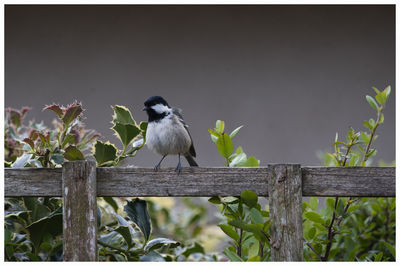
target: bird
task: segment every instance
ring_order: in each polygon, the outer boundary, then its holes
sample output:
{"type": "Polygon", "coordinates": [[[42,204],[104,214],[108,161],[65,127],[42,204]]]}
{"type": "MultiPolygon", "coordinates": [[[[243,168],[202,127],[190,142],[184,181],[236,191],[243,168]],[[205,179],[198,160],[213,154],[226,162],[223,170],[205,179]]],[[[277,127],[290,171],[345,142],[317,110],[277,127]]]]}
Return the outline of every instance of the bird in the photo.
{"type": "Polygon", "coordinates": [[[145,140],[147,147],[152,151],[158,154],[162,155],[162,157],[158,164],[155,165],[154,169],[158,171],[164,158],[168,155],[178,155],[178,164],[175,170],[180,174],[181,170],[181,155],[183,155],[191,166],[197,167],[198,165],[193,157],[196,157],[196,153],[194,148],[193,141],[188,129],[188,125],[184,122],[181,109],[175,107],[171,107],[163,97],[159,96],[150,96],[144,103],[143,111],[146,111],[148,116],[148,123],[145,140]]]}

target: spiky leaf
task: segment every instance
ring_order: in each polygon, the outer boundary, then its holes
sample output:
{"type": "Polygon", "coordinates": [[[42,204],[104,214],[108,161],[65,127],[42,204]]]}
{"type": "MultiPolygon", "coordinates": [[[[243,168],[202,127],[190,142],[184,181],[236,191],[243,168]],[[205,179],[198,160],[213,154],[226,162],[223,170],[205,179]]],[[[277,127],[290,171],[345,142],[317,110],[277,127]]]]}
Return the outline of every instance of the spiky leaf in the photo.
{"type": "Polygon", "coordinates": [[[99,167],[107,163],[112,162],[117,158],[117,151],[116,147],[112,144],[108,142],[104,143],[100,141],[96,141],[96,143],[94,146],[94,151],[93,153],[99,167]]]}
{"type": "Polygon", "coordinates": [[[114,123],[118,122],[124,124],[130,124],[134,125],[136,124],[129,109],[127,107],[118,105],[114,105],[116,106],[112,107],[114,111],[113,120],[114,123]]]}
{"type": "Polygon", "coordinates": [[[127,200],[127,205],[124,206],[124,210],[132,221],[137,225],[143,234],[147,242],[148,238],[149,239],[151,232],[151,221],[148,213],[146,201],[136,198],[135,200],[131,201],[127,200]]]}
{"type": "Polygon", "coordinates": [[[124,124],[117,122],[116,122],[114,126],[111,128],[115,131],[116,135],[120,140],[124,146],[125,147],[127,147],[133,139],[139,135],[141,131],[137,126],[130,124],[124,124]]]}
{"type": "Polygon", "coordinates": [[[62,120],[66,126],[69,126],[75,119],[79,117],[79,116],[83,111],[81,104],[75,103],[68,106],[67,107],[64,114],[63,115],[62,120]]]}

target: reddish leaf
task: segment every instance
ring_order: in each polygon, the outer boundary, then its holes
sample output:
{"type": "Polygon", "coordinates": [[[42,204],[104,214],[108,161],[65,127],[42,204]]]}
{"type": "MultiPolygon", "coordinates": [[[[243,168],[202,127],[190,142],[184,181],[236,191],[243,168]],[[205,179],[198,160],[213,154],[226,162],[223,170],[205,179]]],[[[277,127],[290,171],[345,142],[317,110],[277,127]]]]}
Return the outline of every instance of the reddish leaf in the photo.
{"type": "Polygon", "coordinates": [[[24,117],[26,113],[30,110],[32,109],[30,107],[26,107],[26,106],[22,108],[21,111],[22,117],[24,117]]]}
{"type": "Polygon", "coordinates": [[[34,129],[32,129],[29,134],[29,138],[34,141],[35,140],[38,138],[38,131],[34,129]]]}
{"type": "Polygon", "coordinates": [[[63,116],[64,112],[60,106],[56,104],[54,104],[46,106],[43,110],[50,110],[54,111],[61,119],[63,116]]]}
{"type": "Polygon", "coordinates": [[[27,138],[24,138],[23,141],[24,142],[28,144],[29,144],[29,145],[33,150],[34,148],[34,143],[31,139],[27,138]]]}
{"type": "Polygon", "coordinates": [[[72,121],[79,117],[83,110],[80,104],[75,103],[70,105],[66,108],[66,109],[64,114],[62,118],[62,120],[66,126],[70,125],[72,121]]]}
{"type": "Polygon", "coordinates": [[[7,112],[9,113],[9,118],[10,122],[18,128],[21,124],[22,120],[22,116],[20,112],[18,110],[10,108],[7,108],[7,112]]]}

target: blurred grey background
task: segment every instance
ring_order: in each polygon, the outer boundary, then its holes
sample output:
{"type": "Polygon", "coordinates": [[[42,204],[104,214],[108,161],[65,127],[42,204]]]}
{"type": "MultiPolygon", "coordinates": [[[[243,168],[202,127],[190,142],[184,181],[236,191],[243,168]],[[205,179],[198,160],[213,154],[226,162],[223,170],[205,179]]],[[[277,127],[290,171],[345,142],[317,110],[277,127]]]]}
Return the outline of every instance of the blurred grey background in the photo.
{"type": "MultiPolygon", "coordinates": [[[[243,146],[245,152],[260,159],[263,166],[269,163],[300,163],[304,165],[321,165],[315,152],[330,149],[337,131],[342,139],[350,125],[361,130],[363,121],[376,116],[364,98],[366,94],[373,95],[372,85],[381,89],[392,84],[392,94],[385,110],[385,123],[378,131],[379,138],[376,142],[377,157],[391,162],[395,157],[395,6],[348,5],[344,6],[271,5],[257,6],[141,6],[60,6],[5,5],[5,106],[17,108],[24,106],[34,107],[26,119],[43,120],[49,127],[54,116],[51,111],[41,112],[44,105],[52,103],[68,104],[75,100],[81,101],[84,107],[87,127],[95,129],[103,135],[102,140],[118,141],[109,128],[112,114],[111,105],[124,105],[131,109],[136,121],[147,120],[146,114],[141,111],[145,98],[154,95],[162,95],[171,105],[183,108],[185,121],[189,124],[197,153],[197,161],[202,166],[222,166],[223,162],[209,136],[207,129],[214,127],[217,119],[225,120],[229,132],[238,126],[245,125],[233,141],[243,146]]],[[[144,149],[130,163],[151,168],[161,157],[144,149]]],[[[162,166],[176,166],[177,158],[171,156],[162,166]]]]}

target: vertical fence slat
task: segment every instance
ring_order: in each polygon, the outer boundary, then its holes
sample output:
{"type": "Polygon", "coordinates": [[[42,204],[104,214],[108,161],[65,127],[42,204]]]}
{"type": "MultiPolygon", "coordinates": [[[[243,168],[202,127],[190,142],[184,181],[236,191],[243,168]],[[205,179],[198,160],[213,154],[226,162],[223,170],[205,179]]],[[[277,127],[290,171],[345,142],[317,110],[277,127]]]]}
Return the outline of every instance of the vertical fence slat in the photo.
{"type": "Polygon", "coordinates": [[[62,172],[63,202],[63,233],[64,241],[63,245],[64,253],[64,261],[97,261],[97,216],[96,193],[96,163],[92,161],[75,161],[64,163],[62,172]]]}
{"type": "Polygon", "coordinates": [[[275,165],[269,165],[270,173],[268,183],[269,203],[271,224],[270,228],[271,242],[271,257],[272,261],[303,261],[303,241],[302,218],[302,184],[301,167],[297,164],[279,164],[275,165]]]}

